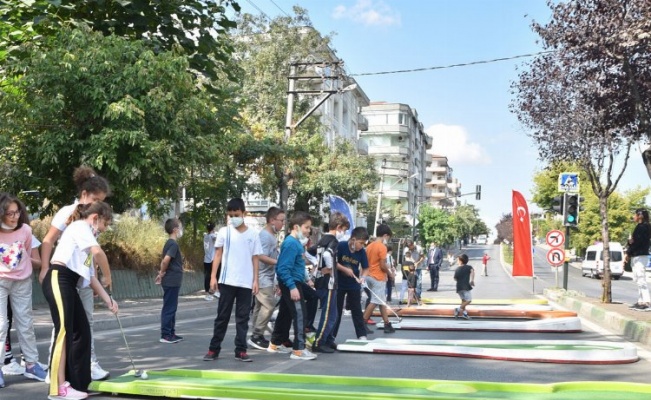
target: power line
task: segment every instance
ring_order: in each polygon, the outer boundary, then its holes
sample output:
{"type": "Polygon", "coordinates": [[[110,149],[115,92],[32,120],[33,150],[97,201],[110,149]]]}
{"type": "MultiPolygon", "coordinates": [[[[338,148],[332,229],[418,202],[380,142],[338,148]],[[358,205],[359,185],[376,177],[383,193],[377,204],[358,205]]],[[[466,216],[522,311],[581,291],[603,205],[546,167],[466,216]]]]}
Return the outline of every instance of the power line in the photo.
{"type": "Polygon", "coordinates": [[[271,18],[251,0],[245,0],[253,7],[262,15],[268,20],[271,21],[271,18]]]}
{"type": "Polygon", "coordinates": [[[291,15],[290,15],[286,12],[273,0],[268,0],[272,3],[283,13],[287,16],[291,18],[291,15]]]}
{"type": "Polygon", "coordinates": [[[420,68],[400,70],[390,71],[374,72],[350,74],[350,76],[361,76],[382,75],[404,73],[419,72],[431,70],[449,69],[452,68],[469,66],[482,64],[486,64],[510,60],[521,58],[525,58],[553,52],[554,51],[541,51],[543,52],[525,54],[486,60],[481,60],[464,63],[453,64],[444,66],[437,66],[420,68]]]}

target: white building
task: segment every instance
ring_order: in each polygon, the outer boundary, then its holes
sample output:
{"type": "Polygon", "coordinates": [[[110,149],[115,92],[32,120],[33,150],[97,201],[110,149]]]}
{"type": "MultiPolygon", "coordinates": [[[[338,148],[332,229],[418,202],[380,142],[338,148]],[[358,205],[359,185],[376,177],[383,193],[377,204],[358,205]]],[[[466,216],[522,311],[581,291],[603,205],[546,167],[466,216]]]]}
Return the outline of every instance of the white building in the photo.
{"type": "Polygon", "coordinates": [[[453,170],[449,165],[447,156],[431,153],[432,163],[427,169],[432,175],[432,179],[426,184],[431,190],[431,203],[434,207],[445,208],[453,208],[457,206],[459,202],[458,196],[461,194],[461,184],[457,179],[453,177],[453,170]]]}

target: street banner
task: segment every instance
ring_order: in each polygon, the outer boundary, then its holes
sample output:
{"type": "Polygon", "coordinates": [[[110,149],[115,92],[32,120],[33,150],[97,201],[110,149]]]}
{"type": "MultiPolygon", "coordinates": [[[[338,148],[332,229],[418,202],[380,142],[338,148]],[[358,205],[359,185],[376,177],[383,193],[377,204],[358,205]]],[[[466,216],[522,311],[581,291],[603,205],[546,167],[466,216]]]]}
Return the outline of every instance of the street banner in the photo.
{"type": "Polygon", "coordinates": [[[529,276],[533,277],[533,265],[532,242],[530,219],[527,202],[519,191],[513,191],[512,200],[513,230],[513,261],[512,276],[529,276]]]}
{"type": "Polygon", "coordinates": [[[345,215],[348,219],[350,223],[350,229],[346,231],[346,235],[345,239],[350,237],[351,232],[355,227],[355,219],[352,214],[351,209],[349,205],[346,200],[339,196],[333,195],[329,195],[330,212],[332,213],[338,211],[345,215]]]}

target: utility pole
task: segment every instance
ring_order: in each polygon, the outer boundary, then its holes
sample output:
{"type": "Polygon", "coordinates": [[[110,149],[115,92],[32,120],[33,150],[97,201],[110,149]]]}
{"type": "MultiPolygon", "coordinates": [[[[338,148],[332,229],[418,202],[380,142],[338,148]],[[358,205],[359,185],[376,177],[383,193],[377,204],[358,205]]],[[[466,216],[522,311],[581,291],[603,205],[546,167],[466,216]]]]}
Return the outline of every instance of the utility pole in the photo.
{"type": "Polygon", "coordinates": [[[378,194],[376,209],[375,218],[375,222],[373,236],[377,238],[377,228],[379,224],[380,218],[381,206],[383,191],[383,187],[385,174],[386,162],[386,157],[382,163],[382,171],[378,194]]]}

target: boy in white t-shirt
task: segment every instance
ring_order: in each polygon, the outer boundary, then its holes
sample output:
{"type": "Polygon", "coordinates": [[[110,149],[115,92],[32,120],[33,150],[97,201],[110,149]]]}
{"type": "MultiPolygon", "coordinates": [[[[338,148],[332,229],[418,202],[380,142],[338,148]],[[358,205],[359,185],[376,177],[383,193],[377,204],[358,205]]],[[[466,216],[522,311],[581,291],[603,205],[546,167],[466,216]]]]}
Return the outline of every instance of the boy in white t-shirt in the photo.
{"type": "Polygon", "coordinates": [[[238,197],[229,201],[227,205],[227,214],[229,218],[229,225],[220,229],[215,244],[215,256],[213,262],[210,284],[211,290],[216,290],[219,283],[220,299],[212,337],[208,353],[203,357],[204,361],[211,361],[218,358],[234,304],[236,307],[235,313],[236,323],[235,350],[235,358],[244,362],[253,361],[247,354],[247,342],[248,324],[253,295],[258,293],[258,256],[263,253],[258,234],[244,223],[245,208],[244,201],[238,197]]]}

